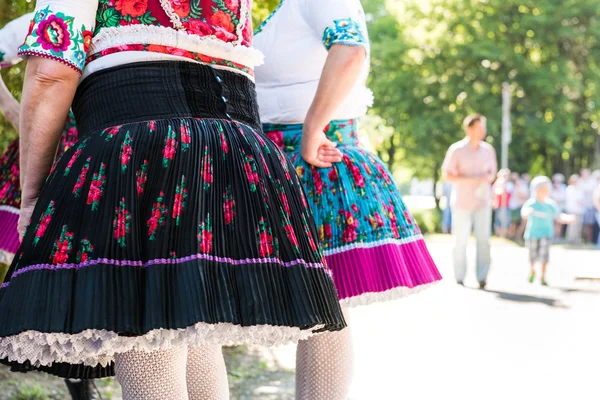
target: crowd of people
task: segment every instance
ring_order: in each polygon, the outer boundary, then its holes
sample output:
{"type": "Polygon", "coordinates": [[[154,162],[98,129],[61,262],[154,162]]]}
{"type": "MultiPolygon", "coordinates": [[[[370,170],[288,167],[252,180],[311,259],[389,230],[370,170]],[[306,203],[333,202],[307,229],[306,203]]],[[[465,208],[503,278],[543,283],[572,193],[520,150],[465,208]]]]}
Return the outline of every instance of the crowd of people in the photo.
{"type": "MultiPolygon", "coordinates": [[[[557,173],[552,176],[550,198],[555,201],[561,211],[574,216],[574,221],[565,228],[557,221],[555,229],[555,241],[565,241],[571,244],[598,243],[599,249],[598,234],[600,223],[600,169],[593,172],[585,168],[578,174],[571,175],[567,182],[563,174],[557,173]]],[[[534,195],[531,185],[531,177],[528,173],[520,174],[503,169],[498,172],[497,177],[493,185],[494,231],[497,236],[519,240],[523,237],[526,221],[521,215],[521,210],[526,201],[534,195]]]]}
{"type": "MultiPolygon", "coordinates": [[[[566,227],[556,221],[554,242],[565,242],[573,245],[595,243],[600,250],[600,170],[592,171],[584,167],[579,174],[570,175],[568,181],[562,173],[557,173],[552,176],[550,198],[555,201],[561,211],[574,216],[574,221],[566,227]]],[[[492,186],[493,229],[496,236],[518,241],[523,240],[527,220],[522,215],[522,206],[535,194],[531,185],[531,174],[514,172],[507,169],[500,169],[492,186]]],[[[452,233],[452,209],[450,203],[454,187],[446,181],[443,186],[442,197],[445,205],[442,216],[442,233],[452,233]]]]}

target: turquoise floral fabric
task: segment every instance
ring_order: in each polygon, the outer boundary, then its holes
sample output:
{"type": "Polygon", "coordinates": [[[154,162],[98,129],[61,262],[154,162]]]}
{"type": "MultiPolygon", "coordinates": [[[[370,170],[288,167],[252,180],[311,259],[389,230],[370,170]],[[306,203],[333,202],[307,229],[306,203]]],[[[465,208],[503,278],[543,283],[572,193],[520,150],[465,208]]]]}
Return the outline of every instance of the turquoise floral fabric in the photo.
{"type": "Polygon", "coordinates": [[[362,31],[359,23],[351,18],[337,19],[329,26],[325,29],[322,41],[328,51],[334,44],[336,44],[367,47],[367,42],[366,37],[362,31]]]}

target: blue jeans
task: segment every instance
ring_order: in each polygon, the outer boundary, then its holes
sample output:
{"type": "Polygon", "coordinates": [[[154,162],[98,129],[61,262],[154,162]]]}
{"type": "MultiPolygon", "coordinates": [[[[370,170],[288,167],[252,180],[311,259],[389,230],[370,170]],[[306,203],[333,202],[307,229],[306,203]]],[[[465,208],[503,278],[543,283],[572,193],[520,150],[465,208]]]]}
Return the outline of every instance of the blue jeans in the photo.
{"type": "Polygon", "coordinates": [[[444,233],[448,233],[450,230],[452,226],[452,212],[450,206],[446,206],[446,207],[442,212],[442,229],[444,233]]]}
{"type": "MultiPolygon", "coordinates": [[[[596,220],[598,225],[600,226],[600,211],[596,212],[596,220]]],[[[600,250],[600,233],[598,234],[597,245],[597,249],[600,250]]]]}
{"type": "Polygon", "coordinates": [[[489,241],[491,234],[491,226],[492,212],[491,208],[484,208],[475,210],[461,209],[453,209],[452,232],[456,239],[454,253],[454,267],[456,280],[460,282],[464,281],[467,269],[467,248],[471,232],[473,232],[476,240],[477,256],[476,255],[477,278],[478,282],[486,282],[490,264],[490,246],[489,241]]]}

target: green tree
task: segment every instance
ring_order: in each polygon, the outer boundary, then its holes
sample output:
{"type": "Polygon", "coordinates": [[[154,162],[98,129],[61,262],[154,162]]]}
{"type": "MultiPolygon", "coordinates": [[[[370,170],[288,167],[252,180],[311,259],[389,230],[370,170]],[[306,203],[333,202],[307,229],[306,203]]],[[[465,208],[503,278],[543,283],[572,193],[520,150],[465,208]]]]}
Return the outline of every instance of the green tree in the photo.
{"type": "Polygon", "coordinates": [[[550,174],[555,171],[571,172],[581,167],[598,165],[600,152],[598,102],[600,79],[600,38],[599,11],[595,0],[544,1],[504,0],[439,0],[406,2],[367,0],[365,4],[373,45],[371,86],[376,98],[373,112],[380,115],[396,132],[378,149],[382,157],[392,165],[410,165],[418,176],[437,177],[447,147],[462,136],[460,124],[465,115],[471,112],[481,112],[489,117],[489,141],[498,148],[500,143],[501,99],[502,82],[509,82],[514,88],[512,113],[513,141],[510,150],[510,163],[516,170],[550,174]]]}

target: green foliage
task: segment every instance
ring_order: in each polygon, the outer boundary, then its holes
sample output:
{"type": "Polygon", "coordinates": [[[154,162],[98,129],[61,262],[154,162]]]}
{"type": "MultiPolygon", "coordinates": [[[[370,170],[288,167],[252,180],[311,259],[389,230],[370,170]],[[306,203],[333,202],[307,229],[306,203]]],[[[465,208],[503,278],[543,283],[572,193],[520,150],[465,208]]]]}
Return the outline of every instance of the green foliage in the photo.
{"type": "Polygon", "coordinates": [[[23,385],[18,388],[18,392],[11,398],[14,400],[49,400],[49,398],[44,389],[44,388],[38,385],[23,385]]]}
{"type": "Polygon", "coordinates": [[[252,6],[253,16],[253,24],[254,28],[258,27],[262,21],[264,21],[271,12],[276,8],[280,1],[278,0],[264,0],[262,1],[254,1],[252,6]]]}
{"type": "Polygon", "coordinates": [[[501,91],[503,82],[509,82],[514,88],[512,109],[513,139],[510,150],[510,164],[515,170],[549,174],[556,170],[568,173],[581,167],[598,165],[600,154],[600,114],[598,109],[600,78],[600,12],[596,0],[573,0],[557,2],[552,0],[458,0],[400,1],[364,0],[365,9],[371,17],[369,27],[373,44],[371,85],[376,97],[374,112],[380,115],[396,132],[384,141],[379,150],[393,166],[402,161],[411,165],[417,175],[435,177],[448,146],[462,137],[460,123],[468,113],[479,112],[488,116],[489,141],[499,150],[501,121],[501,91]]]}
{"type": "Polygon", "coordinates": [[[423,234],[429,234],[438,233],[442,231],[441,220],[442,222],[442,214],[441,210],[436,208],[432,209],[421,209],[411,210],[413,217],[419,226],[420,229],[423,234]]]}

